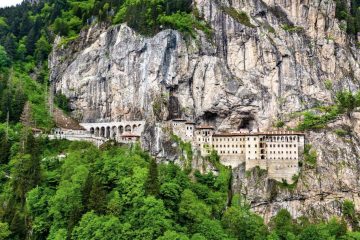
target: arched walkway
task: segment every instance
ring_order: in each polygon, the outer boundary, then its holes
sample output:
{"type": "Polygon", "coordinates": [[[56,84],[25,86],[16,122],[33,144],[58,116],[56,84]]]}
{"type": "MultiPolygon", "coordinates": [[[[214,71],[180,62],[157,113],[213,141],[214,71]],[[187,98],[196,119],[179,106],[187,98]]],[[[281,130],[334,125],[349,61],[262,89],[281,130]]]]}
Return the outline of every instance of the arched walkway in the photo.
{"type": "Polygon", "coordinates": [[[112,129],[111,134],[112,134],[111,138],[114,139],[116,139],[117,134],[117,130],[116,126],[113,126],[112,129]]]}
{"type": "Polygon", "coordinates": [[[109,138],[110,138],[110,128],[109,125],[106,129],[106,136],[104,137],[109,138]]]}
{"type": "Polygon", "coordinates": [[[100,133],[100,137],[105,137],[105,127],[101,127],[100,133]]]}
{"type": "Polygon", "coordinates": [[[118,129],[119,136],[120,135],[122,135],[124,131],[124,127],[123,126],[119,126],[118,129]]]}

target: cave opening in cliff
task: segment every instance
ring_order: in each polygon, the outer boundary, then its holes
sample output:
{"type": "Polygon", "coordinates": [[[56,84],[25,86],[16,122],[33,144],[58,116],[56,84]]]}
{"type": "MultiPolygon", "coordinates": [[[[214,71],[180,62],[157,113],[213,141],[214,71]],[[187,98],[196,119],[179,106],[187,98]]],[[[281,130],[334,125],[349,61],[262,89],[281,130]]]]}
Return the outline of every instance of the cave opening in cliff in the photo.
{"type": "Polygon", "coordinates": [[[218,115],[217,113],[209,112],[210,111],[205,111],[203,116],[203,120],[206,122],[215,122],[216,119],[218,115]]]}
{"type": "Polygon", "coordinates": [[[243,117],[240,123],[239,128],[238,130],[243,129],[247,129],[251,130],[254,122],[254,119],[250,117],[245,117],[244,119],[243,117]]]}

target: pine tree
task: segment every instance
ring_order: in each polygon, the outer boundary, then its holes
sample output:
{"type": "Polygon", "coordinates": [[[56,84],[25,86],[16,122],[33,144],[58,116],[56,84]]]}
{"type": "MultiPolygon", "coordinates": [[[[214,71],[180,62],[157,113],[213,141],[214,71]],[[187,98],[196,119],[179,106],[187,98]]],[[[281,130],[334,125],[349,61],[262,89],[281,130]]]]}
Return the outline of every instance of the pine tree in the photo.
{"type": "Polygon", "coordinates": [[[106,202],[107,204],[106,197],[107,193],[106,192],[104,186],[100,183],[98,179],[95,178],[93,181],[91,190],[89,198],[88,208],[95,211],[96,213],[101,214],[105,213],[106,207],[106,202]]]}
{"type": "Polygon", "coordinates": [[[1,133],[0,136],[0,164],[7,164],[9,161],[10,155],[10,151],[11,145],[9,141],[8,136],[6,136],[6,133],[1,133]]]}
{"type": "Polygon", "coordinates": [[[25,104],[21,115],[20,118],[21,123],[26,127],[31,127],[33,125],[31,109],[30,103],[27,101],[25,104]]]}
{"type": "Polygon", "coordinates": [[[146,193],[149,195],[158,196],[160,191],[158,176],[158,167],[155,159],[153,159],[150,161],[148,177],[146,183],[146,193]]]}

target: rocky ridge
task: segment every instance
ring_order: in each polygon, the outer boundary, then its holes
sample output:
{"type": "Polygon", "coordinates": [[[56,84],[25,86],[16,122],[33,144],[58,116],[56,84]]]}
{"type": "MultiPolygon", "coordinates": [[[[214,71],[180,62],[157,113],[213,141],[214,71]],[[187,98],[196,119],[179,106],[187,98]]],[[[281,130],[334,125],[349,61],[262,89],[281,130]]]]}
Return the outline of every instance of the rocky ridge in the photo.
{"type": "MultiPolygon", "coordinates": [[[[294,126],[298,120],[290,118],[294,112],[300,112],[320,104],[326,105],[333,103],[335,93],[341,89],[358,90],[360,78],[360,54],[354,43],[339,27],[339,22],[335,17],[335,3],[329,0],[299,1],[263,0],[216,0],[196,0],[195,4],[200,14],[215,30],[212,39],[200,32],[195,40],[172,30],[164,30],[152,37],[141,36],[125,25],[110,26],[96,25],[83,32],[77,40],[67,46],[61,46],[59,38],[50,57],[51,81],[55,92],[61,92],[70,98],[74,116],[81,121],[110,121],[147,119],[147,127],[143,137],[144,147],[160,159],[176,159],[176,152],[170,140],[165,120],[182,117],[215,125],[221,130],[236,130],[242,128],[265,130],[272,128],[276,120],[285,120],[288,126],[294,126]],[[236,15],[243,12],[251,18],[249,23],[236,15]],[[326,85],[331,81],[331,89],[326,85]]],[[[360,130],[358,122],[359,113],[355,112],[350,116],[340,117],[323,130],[307,133],[307,140],[318,153],[317,166],[312,169],[303,169],[295,189],[290,190],[276,186],[264,176],[246,174],[242,168],[234,169],[234,190],[245,194],[255,210],[268,219],[284,206],[296,217],[304,214],[329,216],[340,213],[341,200],[351,199],[360,207],[359,188],[359,136],[360,130]],[[333,131],[339,128],[351,129],[349,135],[340,137],[333,131]]]]}

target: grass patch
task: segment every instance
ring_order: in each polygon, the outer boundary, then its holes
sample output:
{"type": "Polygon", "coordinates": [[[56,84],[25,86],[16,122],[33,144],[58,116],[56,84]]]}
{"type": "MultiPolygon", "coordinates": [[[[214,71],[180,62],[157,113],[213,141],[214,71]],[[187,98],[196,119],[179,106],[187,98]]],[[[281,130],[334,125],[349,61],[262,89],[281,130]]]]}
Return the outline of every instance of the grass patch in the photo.
{"type": "Polygon", "coordinates": [[[68,37],[62,37],[58,46],[59,48],[66,47],[69,43],[74,41],[79,38],[79,36],[81,35],[77,34],[76,35],[68,37]]]}
{"type": "Polygon", "coordinates": [[[296,26],[288,24],[284,24],[283,26],[282,24],[282,28],[286,31],[292,33],[296,32],[300,32],[304,31],[304,28],[299,26],[296,26]]]}
{"type": "Polygon", "coordinates": [[[286,181],[288,180],[283,179],[282,182],[277,182],[277,184],[280,188],[285,189],[289,189],[287,190],[293,191],[296,187],[299,179],[299,175],[297,174],[295,175],[293,175],[292,179],[293,183],[290,184],[286,181]]]}
{"type": "Polygon", "coordinates": [[[350,133],[350,132],[343,129],[337,129],[335,130],[334,131],[334,132],[337,136],[342,137],[348,136],[350,133]]]}
{"type": "Polygon", "coordinates": [[[184,34],[188,34],[192,37],[196,37],[196,32],[195,30],[197,29],[204,32],[209,39],[211,38],[213,32],[210,26],[204,21],[197,19],[194,15],[187,13],[182,12],[178,12],[171,15],[163,15],[159,17],[159,22],[164,25],[174,29],[176,29],[184,34]]]}
{"type": "Polygon", "coordinates": [[[183,141],[180,137],[174,134],[172,134],[171,137],[171,139],[177,143],[179,147],[179,148],[183,154],[180,156],[180,160],[184,162],[184,170],[187,172],[191,172],[192,166],[193,155],[192,146],[191,142],[187,142],[183,141]]]}
{"type": "Polygon", "coordinates": [[[241,11],[237,11],[236,9],[232,7],[222,6],[221,8],[226,14],[230,16],[235,20],[240,23],[246,26],[251,28],[255,28],[255,27],[252,23],[251,25],[250,19],[246,12],[241,11]]]}
{"type": "Polygon", "coordinates": [[[280,120],[276,121],[276,123],[274,125],[274,127],[279,128],[281,128],[285,126],[285,125],[284,121],[280,120]]]}
{"type": "Polygon", "coordinates": [[[315,150],[313,148],[312,150],[312,145],[308,144],[305,144],[304,151],[304,163],[311,168],[312,168],[316,167],[317,161],[317,154],[315,150]]]}
{"type": "Polygon", "coordinates": [[[50,115],[48,106],[47,89],[46,85],[48,81],[45,81],[45,84],[41,84],[32,79],[27,73],[23,72],[20,64],[15,64],[13,69],[14,69],[13,79],[12,80],[12,84],[21,86],[28,99],[30,103],[32,113],[32,117],[36,127],[45,129],[46,130],[50,130],[54,125],[53,121],[50,115]]]}

